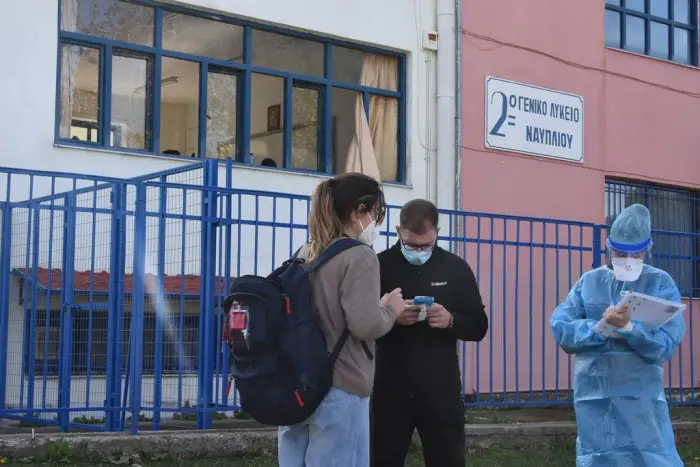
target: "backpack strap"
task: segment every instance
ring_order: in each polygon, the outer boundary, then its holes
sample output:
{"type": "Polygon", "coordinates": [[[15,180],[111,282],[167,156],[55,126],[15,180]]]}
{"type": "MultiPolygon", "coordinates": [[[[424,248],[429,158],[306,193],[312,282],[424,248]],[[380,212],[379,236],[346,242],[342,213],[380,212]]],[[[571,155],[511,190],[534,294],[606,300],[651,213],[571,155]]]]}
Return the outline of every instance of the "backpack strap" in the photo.
{"type": "Polygon", "coordinates": [[[292,261],[297,260],[299,255],[301,251],[305,245],[305,244],[298,248],[294,254],[291,259],[292,261]]]}
{"type": "Polygon", "coordinates": [[[335,346],[329,358],[329,363],[333,366],[337,360],[349,337],[350,333],[349,328],[346,327],[335,346]]]}
{"type": "MultiPolygon", "coordinates": [[[[349,328],[346,327],[336,344],[329,358],[329,362],[334,365],[340,353],[344,347],[350,335],[349,328]]],[[[361,345],[367,357],[370,361],[374,359],[374,355],[369,348],[368,344],[364,341],[361,341],[361,345]]]]}
{"type": "Polygon", "coordinates": [[[343,237],[333,243],[320,254],[319,256],[308,269],[309,273],[318,269],[333,258],[344,251],[357,246],[364,245],[360,241],[347,237],[343,237]]]}

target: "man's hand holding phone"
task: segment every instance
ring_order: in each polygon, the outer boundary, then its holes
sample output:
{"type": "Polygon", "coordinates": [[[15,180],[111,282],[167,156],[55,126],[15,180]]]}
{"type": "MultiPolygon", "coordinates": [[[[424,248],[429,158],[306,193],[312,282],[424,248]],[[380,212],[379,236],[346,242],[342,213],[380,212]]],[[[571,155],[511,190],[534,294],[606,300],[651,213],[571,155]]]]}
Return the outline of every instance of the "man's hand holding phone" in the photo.
{"type": "Polygon", "coordinates": [[[427,317],[429,326],[433,328],[444,329],[452,327],[453,318],[450,312],[443,307],[442,305],[438,304],[433,304],[429,309],[427,317]]]}

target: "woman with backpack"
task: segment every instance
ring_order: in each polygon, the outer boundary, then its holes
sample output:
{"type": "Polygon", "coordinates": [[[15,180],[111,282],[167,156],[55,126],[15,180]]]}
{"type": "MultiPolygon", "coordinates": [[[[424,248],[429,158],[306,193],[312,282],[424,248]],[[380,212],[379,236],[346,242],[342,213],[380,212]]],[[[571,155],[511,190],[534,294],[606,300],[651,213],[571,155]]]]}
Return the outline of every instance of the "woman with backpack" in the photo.
{"type": "Polygon", "coordinates": [[[369,447],[370,439],[369,408],[374,376],[374,341],[391,330],[397,317],[402,314],[406,306],[398,288],[380,299],[380,282],[379,263],[372,245],[377,235],[377,226],[385,217],[385,203],[382,188],[376,180],[358,173],[348,173],[323,182],[316,189],[312,197],[309,221],[310,242],[303,247],[298,257],[310,265],[332,244],[342,238],[354,238],[363,244],[342,251],[310,275],[313,306],[319,311],[321,327],[330,353],[347,328],[349,335],[335,363],[331,389],[312,416],[300,424],[279,428],[279,466],[284,467],[367,467],[369,463],[369,447]]]}

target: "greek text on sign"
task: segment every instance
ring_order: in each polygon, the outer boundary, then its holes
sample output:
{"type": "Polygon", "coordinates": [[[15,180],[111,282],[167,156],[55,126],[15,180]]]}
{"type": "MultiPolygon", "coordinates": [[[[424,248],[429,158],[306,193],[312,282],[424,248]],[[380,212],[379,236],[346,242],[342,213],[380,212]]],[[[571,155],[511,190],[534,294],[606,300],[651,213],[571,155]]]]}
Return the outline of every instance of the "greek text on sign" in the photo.
{"type": "Polygon", "coordinates": [[[583,162],[583,97],[575,95],[487,76],[486,81],[486,124],[485,147],[492,149],[497,149],[576,162],[583,162]]]}

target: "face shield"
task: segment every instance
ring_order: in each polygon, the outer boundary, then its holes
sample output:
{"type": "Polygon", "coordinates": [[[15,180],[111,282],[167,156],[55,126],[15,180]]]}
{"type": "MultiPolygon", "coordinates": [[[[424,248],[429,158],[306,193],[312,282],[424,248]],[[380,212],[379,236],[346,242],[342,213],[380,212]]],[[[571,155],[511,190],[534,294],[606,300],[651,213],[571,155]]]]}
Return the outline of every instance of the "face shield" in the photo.
{"type": "Polygon", "coordinates": [[[653,243],[651,239],[645,241],[637,244],[632,244],[616,242],[608,238],[606,243],[607,249],[608,263],[612,265],[613,272],[617,280],[625,282],[634,282],[639,278],[643,270],[644,263],[653,243]]]}

